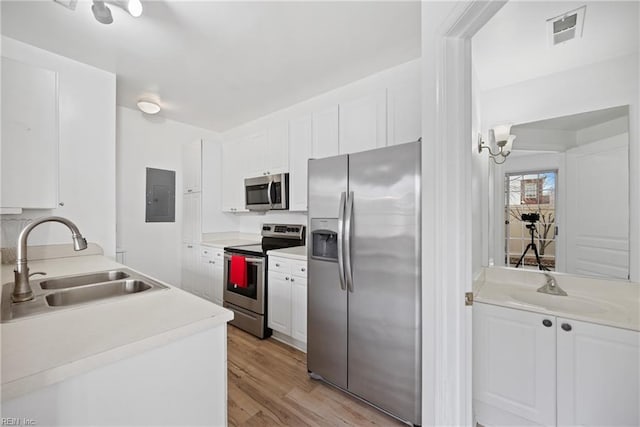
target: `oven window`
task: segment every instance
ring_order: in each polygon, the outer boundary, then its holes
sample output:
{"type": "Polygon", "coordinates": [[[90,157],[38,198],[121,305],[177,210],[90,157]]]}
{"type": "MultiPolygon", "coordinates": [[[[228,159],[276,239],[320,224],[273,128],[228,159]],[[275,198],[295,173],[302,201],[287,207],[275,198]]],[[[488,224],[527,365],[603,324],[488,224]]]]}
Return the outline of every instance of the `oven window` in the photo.
{"type": "Polygon", "coordinates": [[[247,205],[253,205],[268,204],[268,197],[267,192],[268,184],[262,184],[260,185],[246,186],[246,199],[247,205]]]}
{"type": "MultiPolygon", "coordinates": [[[[245,288],[239,287],[229,281],[229,277],[226,278],[226,287],[228,291],[251,298],[257,301],[257,293],[259,278],[260,265],[247,262],[247,287],[245,288]]],[[[231,271],[231,262],[229,258],[227,261],[227,271],[231,271]]],[[[231,276],[228,273],[227,276],[231,276]]]]}

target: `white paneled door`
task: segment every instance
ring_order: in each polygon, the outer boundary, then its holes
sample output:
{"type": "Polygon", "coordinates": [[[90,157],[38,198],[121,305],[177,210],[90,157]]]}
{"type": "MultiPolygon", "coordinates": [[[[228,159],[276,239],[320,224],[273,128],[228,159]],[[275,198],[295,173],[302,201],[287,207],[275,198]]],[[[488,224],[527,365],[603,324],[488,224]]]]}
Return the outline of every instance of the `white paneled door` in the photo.
{"type": "Polygon", "coordinates": [[[340,154],[348,154],[372,149],[385,146],[387,137],[386,122],[386,89],[382,89],[365,96],[349,101],[340,104],[339,111],[339,140],[340,154]]]}
{"type": "Polygon", "coordinates": [[[312,142],[312,119],[311,114],[289,121],[289,166],[290,170],[289,193],[290,200],[289,207],[290,211],[307,211],[307,186],[308,160],[311,156],[312,142]]]}

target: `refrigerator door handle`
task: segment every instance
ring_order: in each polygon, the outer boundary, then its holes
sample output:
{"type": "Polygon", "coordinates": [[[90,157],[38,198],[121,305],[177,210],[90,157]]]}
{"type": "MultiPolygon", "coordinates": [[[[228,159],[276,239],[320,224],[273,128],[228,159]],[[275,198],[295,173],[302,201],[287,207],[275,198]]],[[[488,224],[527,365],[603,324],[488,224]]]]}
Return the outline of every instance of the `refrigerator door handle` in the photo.
{"type": "Polygon", "coordinates": [[[338,219],[338,233],[337,237],[338,263],[340,283],[341,290],[346,290],[345,278],[344,257],[343,244],[344,246],[344,225],[345,205],[346,193],[342,191],[340,199],[338,219]]]}
{"type": "Polygon", "coordinates": [[[348,288],[350,292],[354,292],[354,287],[353,283],[351,259],[351,233],[353,210],[353,202],[354,194],[351,190],[347,199],[345,216],[344,237],[344,243],[346,279],[348,288]]]}

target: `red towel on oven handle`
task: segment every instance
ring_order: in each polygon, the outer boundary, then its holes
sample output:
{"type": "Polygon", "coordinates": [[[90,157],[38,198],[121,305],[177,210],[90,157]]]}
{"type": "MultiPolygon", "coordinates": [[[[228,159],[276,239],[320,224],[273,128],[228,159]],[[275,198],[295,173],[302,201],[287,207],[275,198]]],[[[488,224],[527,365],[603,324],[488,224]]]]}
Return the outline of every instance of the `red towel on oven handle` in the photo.
{"type": "Polygon", "coordinates": [[[232,255],[231,258],[230,276],[229,279],[231,283],[236,285],[242,288],[247,288],[247,272],[246,257],[237,255],[232,255]]]}

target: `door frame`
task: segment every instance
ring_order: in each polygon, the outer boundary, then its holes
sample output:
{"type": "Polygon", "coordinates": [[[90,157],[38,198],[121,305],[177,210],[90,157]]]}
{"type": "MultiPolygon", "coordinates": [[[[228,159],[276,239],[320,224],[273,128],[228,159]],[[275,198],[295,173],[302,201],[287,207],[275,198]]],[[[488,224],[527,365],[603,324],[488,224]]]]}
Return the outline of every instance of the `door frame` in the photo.
{"type": "Polygon", "coordinates": [[[473,421],[472,410],[472,394],[471,309],[465,305],[465,293],[472,290],[472,213],[471,174],[472,156],[478,154],[472,127],[471,38],[507,1],[473,1],[460,2],[422,2],[422,9],[422,194],[422,425],[471,425],[473,421]]]}

